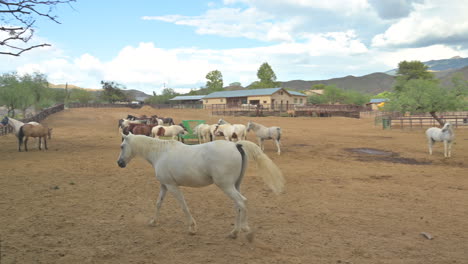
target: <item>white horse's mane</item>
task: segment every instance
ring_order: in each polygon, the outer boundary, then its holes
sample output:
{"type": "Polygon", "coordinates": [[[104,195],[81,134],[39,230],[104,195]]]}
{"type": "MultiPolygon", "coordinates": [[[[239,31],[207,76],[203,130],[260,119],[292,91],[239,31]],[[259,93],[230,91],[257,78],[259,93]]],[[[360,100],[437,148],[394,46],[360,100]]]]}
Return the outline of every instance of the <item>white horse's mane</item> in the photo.
{"type": "Polygon", "coordinates": [[[145,157],[150,154],[148,153],[155,152],[163,152],[170,148],[172,148],[177,145],[182,143],[175,140],[162,140],[155,138],[148,137],[143,135],[137,135],[129,134],[126,138],[131,146],[133,151],[137,152],[145,157]]]}

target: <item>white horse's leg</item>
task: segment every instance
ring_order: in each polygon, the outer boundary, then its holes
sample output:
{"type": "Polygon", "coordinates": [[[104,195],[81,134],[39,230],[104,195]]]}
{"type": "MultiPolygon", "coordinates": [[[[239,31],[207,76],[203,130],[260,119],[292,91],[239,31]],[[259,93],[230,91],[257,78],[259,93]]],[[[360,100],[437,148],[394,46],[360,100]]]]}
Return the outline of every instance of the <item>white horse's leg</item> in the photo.
{"type": "Polygon", "coordinates": [[[443,141],[444,145],[444,157],[448,157],[448,141],[446,140],[443,141]]]}
{"type": "Polygon", "coordinates": [[[451,157],[451,153],[452,141],[449,141],[448,144],[448,157],[451,157]]]}
{"type": "Polygon", "coordinates": [[[279,156],[281,154],[280,145],[280,144],[279,140],[275,139],[275,141],[277,148],[278,152],[277,152],[279,156]]]}
{"type": "Polygon", "coordinates": [[[167,189],[173,194],[180,204],[188,220],[189,226],[189,234],[194,235],[196,232],[197,226],[195,221],[192,216],[186,203],[183,194],[177,186],[173,185],[166,185],[167,189]]]}
{"type": "Polygon", "coordinates": [[[240,230],[241,230],[247,233],[246,235],[248,240],[251,241],[253,240],[253,235],[247,221],[247,212],[245,203],[247,199],[239,192],[238,192],[234,186],[230,186],[232,187],[222,189],[226,194],[229,197],[235,202],[236,214],[236,220],[234,228],[229,235],[229,237],[235,239],[240,230]]]}
{"type": "Polygon", "coordinates": [[[429,154],[432,155],[432,149],[434,142],[431,138],[428,138],[428,144],[429,150],[429,154]]]}
{"type": "Polygon", "coordinates": [[[158,198],[156,204],[156,209],[154,217],[150,220],[149,225],[150,225],[154,226],[159,215],[159,212],[161,207],[167,191],[167,187],[163,184],[160,185],[160,190],[158,198]]]}

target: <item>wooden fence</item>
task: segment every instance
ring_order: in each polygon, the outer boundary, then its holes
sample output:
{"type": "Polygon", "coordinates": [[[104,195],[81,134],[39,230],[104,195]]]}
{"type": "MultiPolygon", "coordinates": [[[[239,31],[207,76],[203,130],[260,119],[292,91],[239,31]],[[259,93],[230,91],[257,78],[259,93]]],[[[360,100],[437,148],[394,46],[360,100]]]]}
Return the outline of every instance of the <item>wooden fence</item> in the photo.
{"type": "MultiPolygon", "coordinates": [[[[46,109],[31,117],[20,120],[21,122],[26,123],[34,121],[35,122],[40,122],[45,119],[50,115],[64,110],[64,104],[60,104],[46,109]]],[[[0,136],[2,136],[13,132],[13,128],[11,126],[7,125],[0,128],[0,136]]]]}
{"type": "Polygon", "coordinates": [[[367,111],[367,108],[355,105],[326,105],[322,104],[318,105],[306,104],[271,104],[251,105],[247,104],[243,105],[234,105],[216,104],[211,106],[212,114],[215,115],[251,116],[286,116],[290,115],[299,116],[322,117],[343,116],[345,117],[360,118],[360,111],[367,111]]]}
{"type": "MultiPolygon", "coordinates": [[[[384,129],[390,128],[411,129],[420,128],[437,127],[441,125],[429,114],[421,114],[407,115],[399,113],[381,113],[383,114],[375,117],[375,125],[380,126],[381,124],[384,129]]],[[[468,128],[468,112],[447,112],[445,113],[438,113],[438,116],[445,122],[450,122],[457,128],[463,127],[468,128]]]]}

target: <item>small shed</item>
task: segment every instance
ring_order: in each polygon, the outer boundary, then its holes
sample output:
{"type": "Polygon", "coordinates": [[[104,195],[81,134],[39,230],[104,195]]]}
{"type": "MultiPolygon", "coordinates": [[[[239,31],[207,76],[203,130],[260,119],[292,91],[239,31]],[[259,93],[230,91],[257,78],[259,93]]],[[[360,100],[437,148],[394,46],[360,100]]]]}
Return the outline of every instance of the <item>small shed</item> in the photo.
{"type": "Polygon", "coordinates": [[[170,100],[170,101],[181,104],[201,104],[203,103],[202,99],[206,96],[204,95],[198,95],[196,96],[177,96],[171,99],[170,100]]]}

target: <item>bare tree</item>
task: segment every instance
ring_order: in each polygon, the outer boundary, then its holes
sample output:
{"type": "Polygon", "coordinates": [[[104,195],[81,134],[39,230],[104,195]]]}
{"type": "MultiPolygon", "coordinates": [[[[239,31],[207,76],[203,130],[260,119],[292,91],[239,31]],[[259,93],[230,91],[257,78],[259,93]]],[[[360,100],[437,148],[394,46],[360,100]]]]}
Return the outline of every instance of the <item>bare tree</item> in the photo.
{"type": "Polygon", "coordinates": [[[35,48],[50,46],[48,43],[44,43],[33,45],[28,45],[28,43],[34,35],[34,25],[37,18],[44,17],[56,23],[60,24],[53,12],[56,6],[60,4],[71,4],[71,2],[76,2],[76,0],[0,0],[0,55],[20,56],[24,52],[28,51],[35,48]]]}

